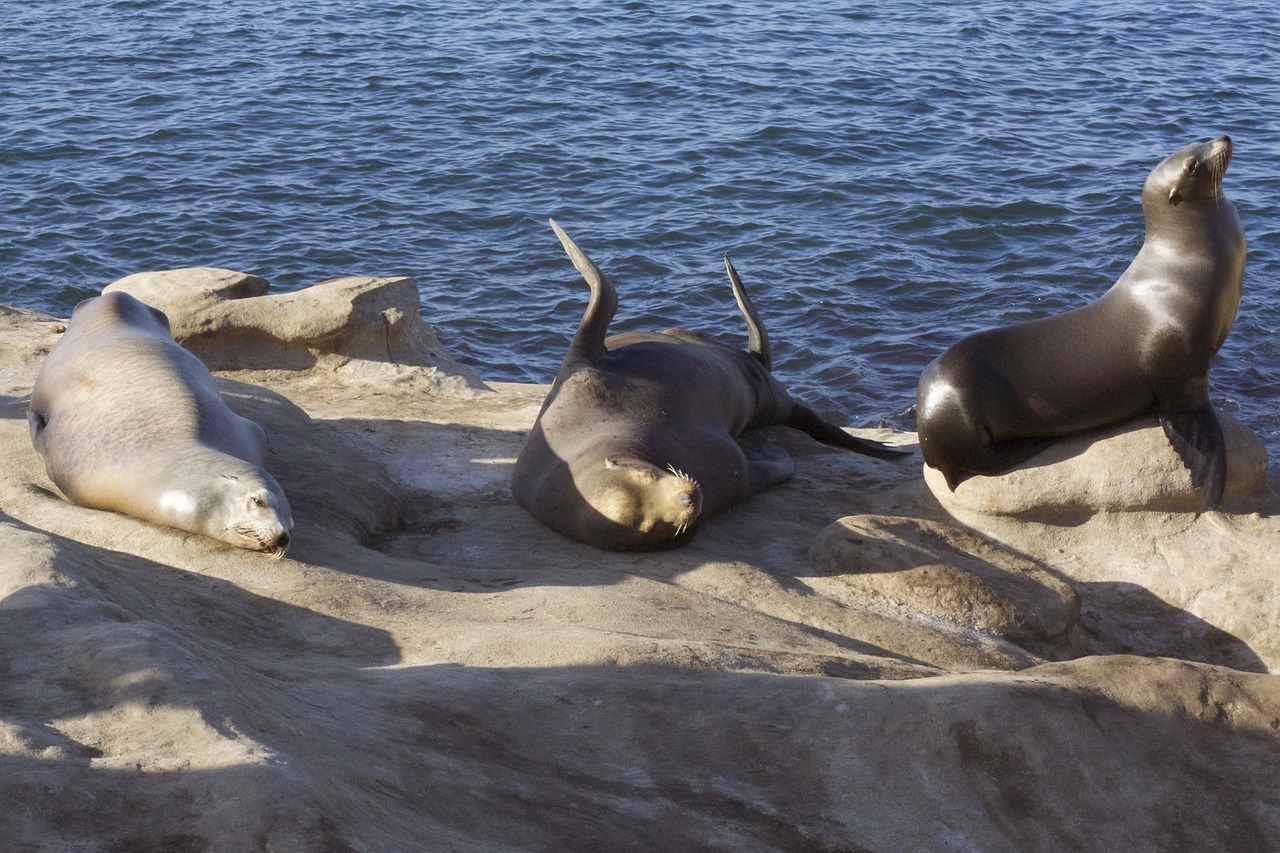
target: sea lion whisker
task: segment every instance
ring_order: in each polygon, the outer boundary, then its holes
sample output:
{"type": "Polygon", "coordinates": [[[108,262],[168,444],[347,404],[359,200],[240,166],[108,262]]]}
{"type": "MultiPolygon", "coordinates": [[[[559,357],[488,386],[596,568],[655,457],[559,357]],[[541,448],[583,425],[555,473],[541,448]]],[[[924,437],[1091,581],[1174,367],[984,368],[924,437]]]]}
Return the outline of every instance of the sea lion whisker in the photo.
{"type": "Polygon", "coordinates": [[[695,488],[700,488],[696,480],[682,471],[669,464],[668,469],[678,478],[690,484],[695,488]]]}

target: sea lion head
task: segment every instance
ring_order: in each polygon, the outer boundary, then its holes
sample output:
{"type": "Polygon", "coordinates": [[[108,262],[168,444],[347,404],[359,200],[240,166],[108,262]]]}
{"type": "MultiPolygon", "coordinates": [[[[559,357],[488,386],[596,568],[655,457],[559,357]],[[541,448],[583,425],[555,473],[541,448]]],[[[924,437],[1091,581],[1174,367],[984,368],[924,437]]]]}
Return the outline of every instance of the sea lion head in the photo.
{"type": "Polygon", "coordinates": [[[702,493],[697,483],[689,476],[673,468],[662,468],[640,460],[608,458],[578,479],[579,489],[587,505],[581,527],[587,531],[592,544],[614,550],[657,550],[682,544],[692,533],[702,509],[702,493]]]}
{"type": "Polygon", "coordinates": [[[1168,156],[1151,171],[1144,185],[1143,194],[1144,208],[1176,207],[1187,202],[1216,202],[1222,198],[1221,183],[1231,158],[1232,142],[1229,136],[1224,135],[1214,139],[1190,144],[1168,156]]]}
{"type": "Polygon", "coordinates": [[[270,474],[246,463],[243,467],[234,466],[213,475],[205,488],[194,492],[177,489],[168,490],[161,495],[160,502],[165,522],[179,528],[196,531],[240,548],[271,553],[276,558],[282,557],[288,549],[293,522],[289,505],[282,489],[270,474]]]}

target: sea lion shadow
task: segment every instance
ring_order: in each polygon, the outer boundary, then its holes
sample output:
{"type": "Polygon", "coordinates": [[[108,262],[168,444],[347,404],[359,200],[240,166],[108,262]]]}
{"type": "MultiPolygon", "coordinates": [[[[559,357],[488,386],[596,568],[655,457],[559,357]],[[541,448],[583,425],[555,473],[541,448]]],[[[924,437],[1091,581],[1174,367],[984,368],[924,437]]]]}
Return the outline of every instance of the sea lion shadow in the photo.
{"type": "Polygon", "coordinates": [[[345,417],[298,424],[278,439],[270,438],[268,454],[294,507],[296,531],[293,548],[297,557],[344,571],[375,575],[387,570],[401,583],[410,575],[434,578],[422,584],[454,589],[459,579],[509,563],[510,513],[515,507],[510,492],[511,469],[525,435],[521,432],[429,421],[345,417]],[[353,561],[346,549],[332,553],[327,544],[337,535],[352,540],[371,553],[371,559],[353,561]],[[492,552],[499,555],[490,567],[474,565],[492,552]],[[404,562],[420,563],[424,571],[408,572],[404,562]],[[372,553],[388,556],[385,567],[372,553]],[[457,543],[460,530],[469,541],[457,543]],[[321,543],[312,549],[308,539],[321,543]]]}
{"type": "Polygon", "coordinates": [[[0,395],[0,418],[20,420],[26,419],[27,411],[30,401],[30,393],[20,396],[0,395]]]}

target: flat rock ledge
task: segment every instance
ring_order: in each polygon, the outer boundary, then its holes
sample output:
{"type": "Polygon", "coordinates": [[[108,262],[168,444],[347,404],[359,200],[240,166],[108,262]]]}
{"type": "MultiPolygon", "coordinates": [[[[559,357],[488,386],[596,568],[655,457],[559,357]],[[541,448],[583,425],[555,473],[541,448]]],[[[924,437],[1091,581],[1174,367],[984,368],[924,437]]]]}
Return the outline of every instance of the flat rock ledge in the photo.
{"type": "MultiPolygon", "coordinates": [[[[655,554],[601,553],[543,529],[510,499],[509,474],[548,387],[493,382],[484,391],[422,330],[408,279],[347,279],[273,297],[249,275],[212,270],[153,274],[151,295],[185,342],[215,366],[224,398],[268,431],[268,465],[289,495],[296,521],[292,550],[280,561],[118,515],[76,507],[58,496],[31,447],[24,415],[32,379],[66,321],[0,306],[0,798],[0,847],[16,850],[155,851],[852,851],[1271,850],[1280,836],[1280,603],[1276,580],[1280,505],[1262,488],[1251,508],[1202,513],[1162,503],[1115,513],[1064,499],[1025,517],[943,504],[922,477],[919,455],[895,464],[831,449],[783,427],[761,433],[794,457],[798,475],[704,524],[689,546],[655,554]]],[[[914,434],[853,429],[853,433],[911,448],[914,434]]],[[[1130,465],[1159,448],[1139,444],[1123,452],[1130,465]]]]}

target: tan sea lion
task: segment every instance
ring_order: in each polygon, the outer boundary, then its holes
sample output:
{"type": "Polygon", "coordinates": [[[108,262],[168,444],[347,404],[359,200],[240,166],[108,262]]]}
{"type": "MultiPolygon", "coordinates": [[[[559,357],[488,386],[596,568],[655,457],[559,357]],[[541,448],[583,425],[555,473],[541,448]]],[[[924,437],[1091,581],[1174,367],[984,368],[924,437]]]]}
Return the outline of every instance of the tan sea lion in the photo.
{"type": "Polygon", "coordinates": [[[964,337],[924,369],[919,382],[917,404],[918,431],[925,462],[943,473],[951,489],[973,474],[997,474],[1031,457],[1054,438],[1128,420],[1150,412],[1158,413],[1166,435],[1212,508],[1220,502],[1227,472],[1223,433],[1207,396],[1210,361],[1226,339],[1239,306],[1246,255],[1245,236],[1235,208],[1220,189],[1233,150],[1229,136],[1188,145],[1164,159],[1147,177],[1141,197],[1147,232],[1140,252],[1115,284],[1097,301],[1062,314],[964,337]]]}
{"type": "Polygon", "coordinates": [[[283,555],[289,544],[292,518],[283,489],[262,467],[265,435],[259,425],[232,412],[221,398],[205,365],[171,339],[166,315],[123,292],[111,292],[78,304],[65,332],[42,365],[34,385],[28,416],[33,443],[52,481],[74,504],[125,513],[145,520],[205,535],[240,547],[283,555]]]}
{"type": "Polygon", "coordinates": [[[771,360],[768,337],[732,264],[726,256],[726,266],[736,299],[749,327],[749,352],[731,348],[697,333],[675,329],[659,333],[627,333],[605,337],[618,303],[614,285],[552,220],[551,226],[590,287],[590,301],[548,396],[513,471],[512,490],[517,502],[546,526],[569,537],[606,550],[652,550],[682,545],[691,538],[698,522],[794,474],[794,463],[780,447],[766,444],[748,453],[736,439],[754,428],[782,424],[800,429],[824,443],[884,458],[907,454],[849,435],[795,401],[770,374],[771,360]]]}

